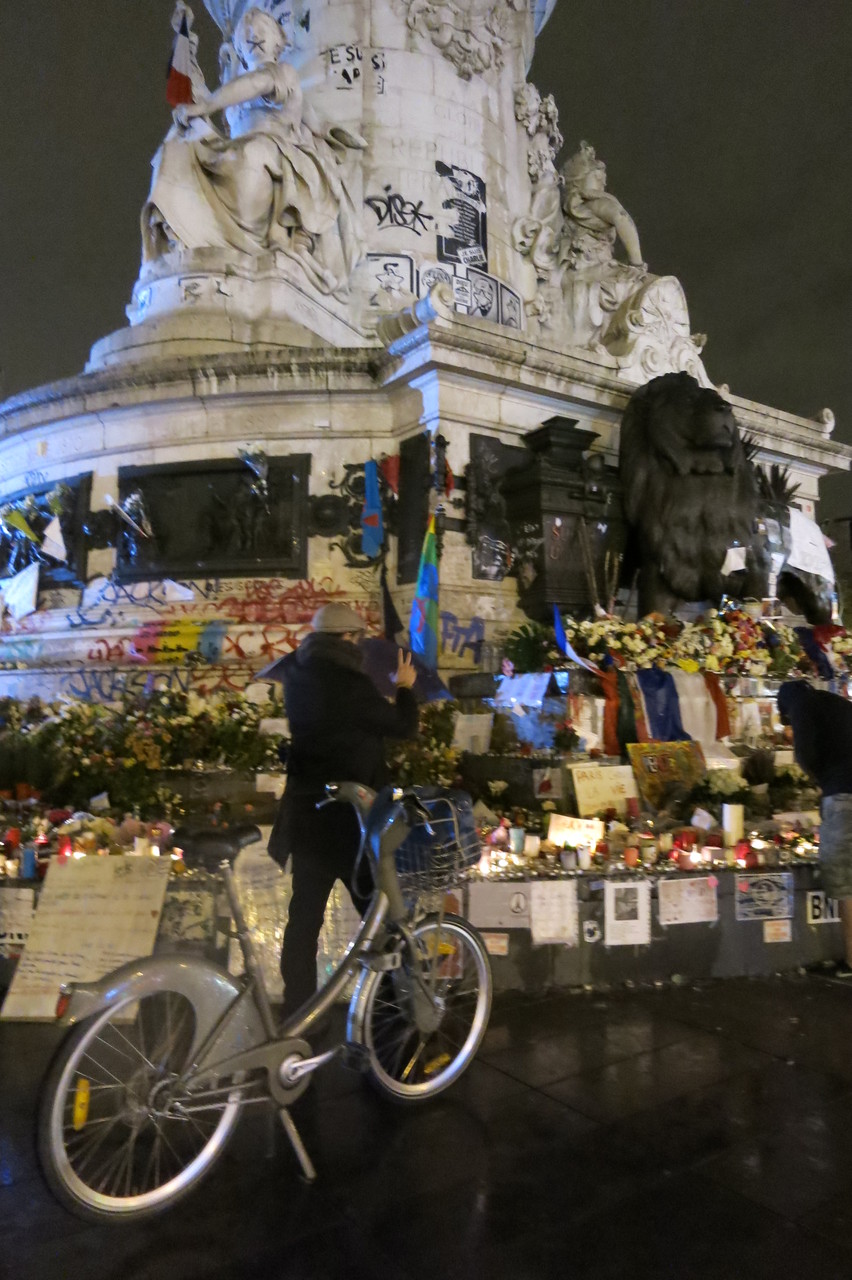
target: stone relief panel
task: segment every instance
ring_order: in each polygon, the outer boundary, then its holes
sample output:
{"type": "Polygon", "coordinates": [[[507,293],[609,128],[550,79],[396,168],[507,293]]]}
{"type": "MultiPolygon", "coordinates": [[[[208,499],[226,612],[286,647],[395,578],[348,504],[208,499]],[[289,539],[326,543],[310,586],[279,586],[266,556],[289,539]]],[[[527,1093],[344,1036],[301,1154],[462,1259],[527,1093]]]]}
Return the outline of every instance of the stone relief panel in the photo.
{"type": "Polygon", "coordinates": [[[220,250],[254,259],[270,253],[281,267],[294,267],[305,283],[322,295],[341,295],[364,249],[360,192],[360,156],[366,140],[346,128],[320,120],[303,93],[299,74],[290,60],[294,40],[272,13],[253,6],[241,14],[224,46],[223,79],[217,90],[175,108],[173,125],[155,159],[152,187],[142,214],[143,264],[154,264],[176,250],[220,250]]]}
{"type": "Polygon", "coordinates": [[[454,66],[461,77],[467,79],[503,65],[505,46],[509,39],[509,30],[512,14],[527,11],[527,0],[423,0],[404,0],[407,10],[406,20],[410,29],[428,38],[454,66]]]}
{"type": "Polygon", "coordinates": [[[513,223],[513,244],[535,269],[535,296],[526,300],[526,309],[540,330],[549,330],[569,344],[614,356],[624,376],[640,382],[666,371],[685,371],[709,385],[701,359],[704,336],[691,334],[684,290],[674,277],[652,275],[643,261],[637,227],[627,211],[606,188],[606,168],[588,142],[557,169],[556,158],[562,143],[553,97],[542,98],[532,84],[524,84],[515,93],[515,116],[528,138],[528,169],[532,191],[529,211],[513,223]]]}

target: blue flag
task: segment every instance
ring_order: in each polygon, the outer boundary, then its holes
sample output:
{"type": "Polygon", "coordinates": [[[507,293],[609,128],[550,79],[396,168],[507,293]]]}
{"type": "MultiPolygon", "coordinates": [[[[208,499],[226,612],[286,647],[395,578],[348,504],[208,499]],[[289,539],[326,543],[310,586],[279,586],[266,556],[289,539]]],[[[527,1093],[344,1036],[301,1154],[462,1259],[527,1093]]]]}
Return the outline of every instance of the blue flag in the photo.
{"type": "Polygon", "coordinates": [[[380,553],[384,538],[381,500],[380,496],[377,463],[371,459],[365,463],[365,499],[361,514],[362,542],[362,553],[371,559],[376,558],[380,553]]]}
{"type": "Polygon", "coordinates": [[[566,654],[568,653],[568,644],[564,626],[558,606],[554,603],[554,627],[556,642],[559,649],[566,654]]]}

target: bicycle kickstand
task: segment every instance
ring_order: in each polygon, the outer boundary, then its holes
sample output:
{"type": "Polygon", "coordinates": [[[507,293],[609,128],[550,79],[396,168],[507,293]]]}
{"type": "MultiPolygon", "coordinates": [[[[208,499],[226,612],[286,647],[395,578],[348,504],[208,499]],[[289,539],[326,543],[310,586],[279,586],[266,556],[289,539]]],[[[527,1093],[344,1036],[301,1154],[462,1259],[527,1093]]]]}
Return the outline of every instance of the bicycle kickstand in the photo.
{"type": "Polygon", "coordinates": [[[309,1183],[313,1183],[317,1178],[316,1170],[304,1145],[288,1108],[280,1108],[278,1113],[284,1129],[299,1162],[304,1180],[309,1183]]]}

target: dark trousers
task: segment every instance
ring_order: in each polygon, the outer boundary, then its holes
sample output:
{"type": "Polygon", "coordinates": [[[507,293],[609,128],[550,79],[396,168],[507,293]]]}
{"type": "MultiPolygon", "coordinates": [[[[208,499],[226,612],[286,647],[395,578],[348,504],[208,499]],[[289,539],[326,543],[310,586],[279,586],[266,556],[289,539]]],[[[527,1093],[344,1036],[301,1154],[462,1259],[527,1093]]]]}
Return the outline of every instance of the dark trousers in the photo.
{"type": "Polygon", "coordinates": [[[370,894],[352,893],[351,883],[356,854],[350,846],[336,850],[294,850],[291,857],[292,891],[287,925],[285,929],[280,963],[284,987],[283,1017],[288,1018],[315,994],[317,983],[317,960],[318,942],[328,900],[337,879],[341,880],[349,890],[356,910],[363,916],[370,901],[370,894]]]}

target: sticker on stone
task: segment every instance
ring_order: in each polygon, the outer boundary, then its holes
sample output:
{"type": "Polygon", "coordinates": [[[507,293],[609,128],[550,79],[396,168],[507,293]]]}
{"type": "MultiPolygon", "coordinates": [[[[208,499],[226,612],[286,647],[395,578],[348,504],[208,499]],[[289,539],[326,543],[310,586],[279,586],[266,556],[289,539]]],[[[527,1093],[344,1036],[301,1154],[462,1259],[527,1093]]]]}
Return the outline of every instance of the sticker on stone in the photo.
{"type": "Polygon", "coordinates": [[[442,211],[437,238],[437,256],[440,262],[457,262],[464,265],[487,266],[486,184],[480,177],[469,170],[437,160],[436,171],[442,179],[442,211]]]}
{"type": "Polygon", "coordinates": [[[453,285],[453,273],[445,267],[435,264],[421,267],[419,273],[419,294],[422,298],[427,295],[435,285],[442,283],[453,285]]]}
{"type": "Polygon", "coordinates": [[[469,307],[468,314],[496,323],[500,323],[500,304],[499,297],[500,287],[499,283],[495,278],[473,269],[469,269],[468,276],[471,292],[471,302],[469,307]]]}
{"type": "Polygon", "coordinates": [[[520,296],[506,285],[501,282],[500,287],[500,322],[503,326],[519,329],[523,328],[523,310],[520,296]]]}
{"type": "Polygon", "coordinates": [[[368,283],[367,288],[368,304],[371,308],[381,310],[396,310],[402,308],[414,293],[415,268],[413,258],[408,255],[367,254],[365,268],[368,283]]]}

